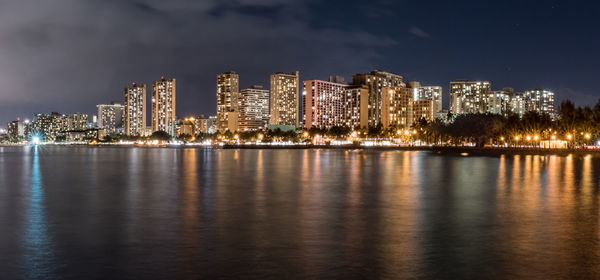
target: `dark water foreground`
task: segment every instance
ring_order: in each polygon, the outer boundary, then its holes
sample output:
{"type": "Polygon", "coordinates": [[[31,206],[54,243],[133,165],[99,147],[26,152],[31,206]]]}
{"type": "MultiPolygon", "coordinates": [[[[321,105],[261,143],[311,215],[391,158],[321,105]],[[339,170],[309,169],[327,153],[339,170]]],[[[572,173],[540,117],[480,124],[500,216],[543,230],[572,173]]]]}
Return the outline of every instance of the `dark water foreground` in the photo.
{"type": "Polygon", "coordinates": [[[517,155],[497,156],[466,156],[410,151],[342,150],[254,150],[55,147],[0,147],[0,279],[232,279],[237,278],[266,279],[401,279],[406,278],[457,279],[600,279],[600,231],[599,200],[600,156],[517,155]]]}

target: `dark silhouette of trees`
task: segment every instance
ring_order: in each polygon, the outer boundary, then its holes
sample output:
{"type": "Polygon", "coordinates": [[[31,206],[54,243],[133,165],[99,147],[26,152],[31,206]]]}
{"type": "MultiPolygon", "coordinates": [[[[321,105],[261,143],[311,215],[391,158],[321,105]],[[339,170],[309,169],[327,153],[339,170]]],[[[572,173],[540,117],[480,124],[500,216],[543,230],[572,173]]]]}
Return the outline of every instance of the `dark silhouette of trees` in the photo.
{"type": "Polygon", "coordinates": [[[151,134],[150,139],[155,140],[164,141],[168,141],[172,139],[172,138],[167,132],[163,131],[156,131],[151,134]]]}

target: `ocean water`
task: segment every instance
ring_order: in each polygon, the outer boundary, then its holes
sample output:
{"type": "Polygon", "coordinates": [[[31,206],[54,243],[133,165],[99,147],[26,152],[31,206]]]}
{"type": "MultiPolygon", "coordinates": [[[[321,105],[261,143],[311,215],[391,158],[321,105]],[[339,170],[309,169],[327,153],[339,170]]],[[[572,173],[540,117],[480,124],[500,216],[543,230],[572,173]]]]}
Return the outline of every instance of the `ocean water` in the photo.
{"type": "Polygon", "coordinates": [[[600,279],[600,221],[599,212],[600,158],[591,156],[549,156],[537,155],[465,156],[412,151],[342,150],[228,150],[204,148],[38,147],[0,147],[0,279],[412,279],[600,279]]]}

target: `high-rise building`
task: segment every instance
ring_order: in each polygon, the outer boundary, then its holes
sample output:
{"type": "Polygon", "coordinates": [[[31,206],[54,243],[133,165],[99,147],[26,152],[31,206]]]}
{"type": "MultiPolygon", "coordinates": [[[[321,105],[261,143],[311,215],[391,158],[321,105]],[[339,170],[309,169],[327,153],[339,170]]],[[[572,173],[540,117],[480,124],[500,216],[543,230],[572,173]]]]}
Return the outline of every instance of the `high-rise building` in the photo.
{"type": "Polygon", "coordinates": [[[196,128],[196,132],[195,134],[205,133],[206,134],[211,134],[216,132],[217,130],[216,126],[217,122],[217,116],[212,116],[206,117],[203,115],[201,115],[196,118],[196,122],[195,126],[196,128]]]}
{"type": "Polygon", "coordinates": [[[509,103],[509,112],[513,113],[521,117],[524,115],[527,110],[527,104],[526,99],[523,94],[524,93],[518,92],[513,92],[511,95],[509,103]]]}
{"type": "Polygon", "coordinates": [[[57,112],[53,112],[49,114],[36,114],[31,126],[32,131],[32,135],[39,137],[44,141],[54,141],[58,139],[61,133],[66,130],[66,126],[65,115],[61,114],[57,112]]]}
{"type": "Polygon", "coordinates": [[[384,87],[382,90],[383,93],[382,98],[382,107],[381,122],[384,128],[394,127],[407,129],[411,127],[414,119],[413,114],[413,109],[414,93],[404,86],[398,86],[394,87],[384,87]]]}
{"type": "Polygon", "coordinates": [[[347,85],[333,82],[318,80],[308,80],[303,82],[302,103],[303,128],[308,129],[313,127],[322,128],[330,128],[334,126],[342,126],[346,125],[345,98],[347,85]]]}
{"type": "Polygon", "coordinates": [[[485,102],[486,109],[484,110],[486,113],[497,114],[501,115],[506,116],[511,112],[511,99],[514,95],[514,90],[511,88],[504,88],[503,90],[493,91],[489,92],[485,102]]]}
{"type": "Polygon", "coordinates": [[[360,128],[364,128],[368,127],[368,113],[369,91],[366,85],[360,86],[350,86],[346,87],[345,92],[344,110],[345,112],[345,125],[354,129],[360,128]]]}
{"type": "Polygon", "coordinates": [[[269,90],[266,90],[261,86],[256,85],[249,88],[241,90],[239,101],[239,131],[248,131],[261,130],[266,128],[269,120],[269,90]]]}
{"type": "Polygon", "coordinates": [[[239,75],[232,71],[217,75],[217,128],[219,132],[224,132],[227,130],[233,132],[238,130],[239,102],[239,75]]]}
{"type": "Polygon", "coordinates": [[[276,125],[299,126],[298,118],[299,108],[299,72],[297,71],[294,73],[278,73],[271,75],[270,102],[270,119],[269,124],[276,125]]]}
{"type": "Polygon", "coordinates": [[[546,90],[538,89],[526,91],[523,94],[526,101],[526,111],[535,111],[541,114],[547,114],[553,117],[554,113],[554,93],[550,91],[546,90]]]}
{"type": "Polygon", "coordinates": [[[413,118],[413,123],[418,121],[424,119],[428,121],[432,121],[436,118],[438,113],[442,111],[442,87],[438,86],[423,86],[418,82],[407,82],[407,87],[410,92],[413,96],[412,110],[413,118]]]}
{"type": "Polygon", "coordinates": [[[450,110],[452,114],[484,113],[487,113],[487,99],[491,91],[491,83],[488,81],[478,81],[459,80],[450,82],[450,110]]]}
{"type": "Polygon", "coordinates": [[[125,114],[124,118],[125,134],[131,136],[141,136],[146,134],[146,84],[137,84],[133,83],[132,86],[125,88],[125,114]]]}
{"type": "Polygon", "coordinates": [[[124,132],[124,127],[123,122],[125,114],[125,106],[115,102],[111,102],[110,104],[101,104],[97,105],[98,113],[97,122],[97,126],[104,129],[107,134],[120,134],[124,132]]]}
{"type": "Polygon", "coordinates": [[[169,133],[171,135],[175,135],[176,107],[176,78],[167,79],[161,76],[161,80],[152,82],[152,132],[161,131],[169,133]]]}
{"type": "Polygon", "coordinates": [[[79,113],[75,113],[73,114],[69,114],[63,115],[64,120],[64,124],[63,131],[75,131],[86,130],[88,125],[88,116],[87,114],[79,113]]]}
{"type": "Polygon", "coordinates": [[[379,70],[376,70],[369,73],[363,74],[357,74],[352,77],[352,84],[357,85],[366,85],[369,92],[369,104],[368,109],[369,125],[375,126],[382,121],[382,89],[385,87],[404,87],[403,77],[399,75],[379,70]]]}
{"type": "Polygon", "coordinates": [[[27,129],[29,122],[27,121],[22,121],[19,119],[8,123],[7,129],[7,133],[10,138],[15,139],[21,139],[26,137],[27,129]]]}

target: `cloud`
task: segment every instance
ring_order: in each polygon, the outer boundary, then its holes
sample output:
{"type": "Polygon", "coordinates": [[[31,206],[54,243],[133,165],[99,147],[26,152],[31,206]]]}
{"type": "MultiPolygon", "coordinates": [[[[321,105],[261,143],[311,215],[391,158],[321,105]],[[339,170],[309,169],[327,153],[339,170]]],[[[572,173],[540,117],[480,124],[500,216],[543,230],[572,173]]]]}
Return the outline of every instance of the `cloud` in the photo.
{"type": "Polygon", "coordinates": [[[409,28],[408,32],[418,37],[425,38],[430,38],[430,35],[422,29],[418,27],[414,26],[410,27],[412,28],[409,28]]]}
{"type": "Polygon", "coordinates": [[[131,82],[148,83],[164,75],[178,78],[178,115],[214,113],[216,105],[215,90],[215,75],[224,71],[234,70],[241,74],[240,85],[262,84],[268,87],[269,74],[278,71],[301,71],[301,78],[322,78],[341,69],[368,69],[382,59],[379,51],[397,44],[393,39],[361,30],[348,30],[314,27],[307,16],[310,11],[305,1],[261,0],[216,1],[210,0],[197,1],[127,0],[118,1],[82,0],[35,1],[31,0],[0,0],[0,84],[0,121],[2,125],[18,116],[26,117],[36,112],[60,111],[93,113],[96,104],[122,99],[123,87],[131,82]]]}

